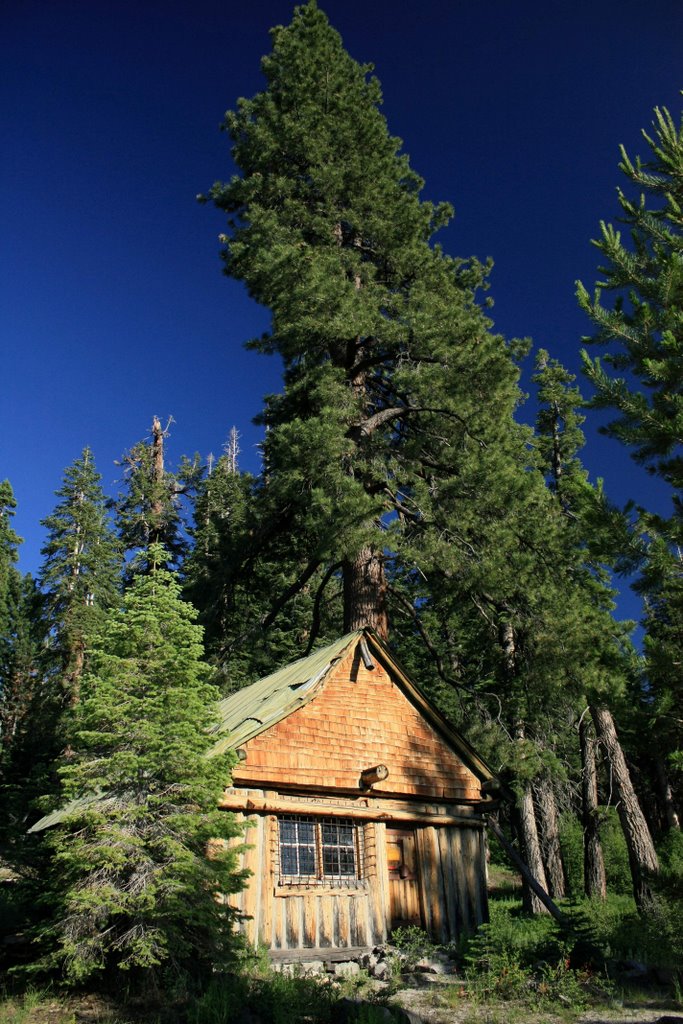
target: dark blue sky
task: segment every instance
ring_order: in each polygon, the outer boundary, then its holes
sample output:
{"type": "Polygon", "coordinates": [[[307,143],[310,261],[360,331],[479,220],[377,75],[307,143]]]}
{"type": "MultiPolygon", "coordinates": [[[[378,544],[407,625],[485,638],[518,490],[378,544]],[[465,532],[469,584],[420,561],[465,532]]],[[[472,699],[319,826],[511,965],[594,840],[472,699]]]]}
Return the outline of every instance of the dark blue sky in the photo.
{"type": "MultiPolygon", "coordinates": [[[[0,19],[2,149],[0,195],[3,244],[0,277],[3,388],[0,409],[0,478],[9,477],[19,502],[15,527],[25,537],[21,568],[36,570],[43,536],[39,520],[51,511],[64,468],[89,444],[109,491],[119,474],[112,461],[147,432],[153,414],[176,419],[168,445],[171,459],[196,451],[219,453],[233,423],[242,433],[242,466],[257,469],[259,432],[251,423],[265,392],[279,388],[276,362],[243,350],[241,343],[264,330],[268,316],[222,275],[218,255],[222,218],[214,209],[197,205],[195,195],[232,173],[227,137],[217,130],[225,110],[262,87],[258,58],[269,49],[268,27],[290,21],[292,6],[288,1],[180,0],[6,0],[0,19]]],[[[391,132],[403,138],[413,166],[426,180],[426,197],[454,202],[457,218],[440,240],[451,254],[495,259],[491,283],[496,329],[508,336],[527,336],[576,369],[581,336],[591,328],[575,305],[574,280],[594,285],[598,254],[590,244],[601,220],[617,216],[618,144],[645,154],[640,128],[649,127],[655,104],[681,110],[683,6],[679,0],[487,0],[320,0],[354,58],[375,63],[391,132]]],[[[597,437],[592,416],[585,461],[619,503],[631,496],[647,505],[652,484],[616,444],[597,437]]]]}

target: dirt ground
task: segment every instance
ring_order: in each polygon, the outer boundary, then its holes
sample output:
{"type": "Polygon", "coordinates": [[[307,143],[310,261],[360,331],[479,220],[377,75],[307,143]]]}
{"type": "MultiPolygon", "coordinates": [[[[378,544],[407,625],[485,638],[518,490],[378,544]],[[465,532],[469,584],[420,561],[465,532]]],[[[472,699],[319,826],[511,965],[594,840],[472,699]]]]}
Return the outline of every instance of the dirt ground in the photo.
{"type": "MultiPolygon", "coordinates": [[[[559,1012],[536,1010],[514,1003],[482,1005],[463,998],[454,1005],[449,1005],[444,995],[437,990],[404,989],[391,998],[391,1003],[410,1011],[412,1024],[502,1024],[683,1024],[683,1011],[660,1002],[633,1006],[624,1005],[598,1012],[567,1009],[559,1012]]],[[[149,1016],[141,1007],[140,1012],[128,1007],[123,1012],[121,1007],[98,996],[76,997],[19,1001],[8,999],[0,1002],[0,1024],[173,1024],[177,1018],[171,1011],[161,1023],[158,1015],[149,1016]]]]}
{"type": "Polygon", "coordinates": [[[616,1005],[612,1009],[582,1011],[569,1008],[555,1012],[547,1010],[534,1011],[523,1005],[512,1003],[501,1003],[488,1005],[476,1004],[464,998],[455,1005],[449,1005],[438,991],[427,991],[420,989],[406,989],[399,992],[392,1001],[414,1014],[427,1024],[683,1024],[683,1012],[667,1003],[654,1001],[636,1006],[616,1005]]]}

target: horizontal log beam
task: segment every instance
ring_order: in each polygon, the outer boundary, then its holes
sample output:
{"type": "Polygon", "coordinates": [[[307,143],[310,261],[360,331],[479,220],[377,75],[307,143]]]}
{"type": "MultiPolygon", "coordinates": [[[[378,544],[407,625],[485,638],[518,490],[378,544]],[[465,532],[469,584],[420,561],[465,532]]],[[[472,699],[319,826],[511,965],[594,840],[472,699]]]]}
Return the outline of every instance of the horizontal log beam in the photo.
{"type": "Polygon", "coordinates": [[[421,824],[435,827],[458,826],[467,826],[481,829],[485,824],[479,817],[451,814],[443,815],[368,807],[355,807],[351,805],[337,805],[300,802],[295,800],[251,797],[237,793],[225,793],[219,802],[219,809],[234,811],[240,811],[246,814],[260,813],[267,814],[286,814],[331,817],[352,817],[359,820],[392,823],[421,824]]]}

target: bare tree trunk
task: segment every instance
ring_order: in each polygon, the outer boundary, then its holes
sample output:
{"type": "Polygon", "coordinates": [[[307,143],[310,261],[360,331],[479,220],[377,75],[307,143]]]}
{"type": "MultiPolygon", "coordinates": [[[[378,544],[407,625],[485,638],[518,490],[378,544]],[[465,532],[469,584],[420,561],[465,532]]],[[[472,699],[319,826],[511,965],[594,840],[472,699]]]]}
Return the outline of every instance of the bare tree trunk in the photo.
{"type": "Polygon", "coordinates": [[[623,751],[619,742],[611,713],[604,707],[591,706],[591,714],[595,723],[597,735],[607,754],[618,799],[618,811],[628,850],[635,900],[640,911],[645,910],[651,899],[648,877],[659,872],[659,865],[657,856],[647,823],[637,799],[623,751]]]}
{"type": "Polygon", "coordinates": [[[566,893],[566,885],[564,867],[562,862],[557,805],[552,780],[547,776],[543,776],[535,783],[534,792],[538,813],[538,820],[540,827],[542,855],[550,894],[554,899],[563,899],[566,893]]]}
{"type": "MultiPolygon", "coordinates": [[[[517,798],[517,819],[524,860],[531,874],[539,885],[547,892],[548,888],[542,856],[535,813],[531,783],[525,783],[521,793],[517,798]]],[[[532,889],[523,874],[523,908],[533,914],[548,913],[547,908],[532,889]]],[[[508,661],[514,657],[515,644],[513,627],[504,623],[502,630],[502,643],[508,661]]],[[[525,729],[523,721],[517,721],[515,728],[515,739],[520,743],[525,742],[525,729]]]]}
{"type": "Polygon", "coordinates": [[[368,626],[374,630],[382,639],[386,639],[388,635],[387,589],[382,556],[369,546],[364,546],[354,558],[343,562],[344,631],[349,632],[368,626]]]}
{"type": "MultiPolygon", "coordinates": [[[[517,802],[517,813],[521,839],[523,848],[523,858],[527,865],[531,874],[540,886],[546,891],[548,890],[537,827],[533,801],[532,789],[530,784],[526,784],[517,802]]],[[[547,909],[523,877],[523,906],[526,911],[533,914],[548,913],[547,909]]]]}
{"type": "Polygon", "coordinates": [[[680,818],[675,803],[673,791],[664,762],[661,756],[655,757],[655,764],[660,791],[660,795],[666,817],[667,824],[669,829],[680,830],[680,818]]]}
{"type": "Polygon", "coordinates": [[[80,683],[84,668],[85,658],[85,644],[82,635],[72,640],[71,646],[67,653],[66,663],[62,680],[62,686],[65,691],[67,706],[73,707],[80,702],[80,683]]]}
{"type": "Polygon", "coordinates": [[[584,867],[584,892],[589,898],[606,899],[607,892],[604,860],[600,837],[600,825],[597,778],[596,742],[590,731],[590,723],[584,714],[579,722],[579,731],[582,767],[582,812],[584,867]]]}
{"type": "Polygon", "coordinates": [[[152,470],[155,487],[151,508],[152,526],[152,535],[149,539],[156,544],[160,539],[161,535],[163,512],[163,502],[160,495],[160,490],[164,480],[164,432],[159,419],[155,414],[152,425],[152,470]]]}

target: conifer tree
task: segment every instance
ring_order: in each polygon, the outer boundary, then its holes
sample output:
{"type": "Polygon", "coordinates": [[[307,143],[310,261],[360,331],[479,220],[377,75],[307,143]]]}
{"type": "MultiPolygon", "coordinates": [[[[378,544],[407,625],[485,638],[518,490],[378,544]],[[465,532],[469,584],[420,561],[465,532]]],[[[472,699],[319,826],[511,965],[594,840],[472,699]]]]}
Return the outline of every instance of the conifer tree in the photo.
{"type": "Polygon", "coordinates": [[[670,485],[673,508],[667,517],[641,508],[637,525],[643,539],[638,588],[644,597],[646,609],[646,689],[654,695],[650,707],[662,710],[660,770],[669,824],[678,824],[678,815],[668,776],[671,771],[680,779],[683,739],[679,721],[663,709],[675,706],[680,691],[678,667],[683,659],[683,644],[678,626],[682,573],[683,515],[683,380],[680,369],[683,338],[683,121],[677,125],[667,108],[654,110],[653,134],[642,133],[649,148],[648,160],[631,160],[622,146],[620,170],[638,194],[635,199],[620,189],[618,195],[622,221],[631,235],[627,239],[611,224],[601,222],[601,237],[595,243],[606,263],[600,269],[603,277],[592,298],[579,282],[578,301],[598,328],[594,336],[585,340],[609,349],[603,360],[584,357],[585,371],[596,389],[592,404],[618,413],[604,431],[629,447],[633,458],[670,485]],[[611,307],[602,304],[602,291],[615,293],[611,307]]]}
{"type": "Polygon", "coordinates": [[[201,473],[197,456],[193,461],[184,459],[177,473],[172,472],[166,467],[165,442],[168,436],[168,425],[164,429],[158,417],[154,415],[151,430],[151,437],[141,440],[122,456],[120,463],[124,468],[124,489],[114,502],[118,532],[123,550],[129,557],[126,569],[126,578],[130,581],[136,573],[147,572],[150,568],[146,561],[146,553],[152,545],[162,545],[167,555],[169,569],[178,569],[187,551],[184,521],[181,508],[183,495],[192,493],[201,473]]]}
{"type": "Polygon", "coordinates": [[[621,232],[608,223],[601,222],[601,238],[594,242],[606,262],[599,270],[604,276],[592,299],[582,284],[578,283],[578,301],[597,326],[597,334],[584,340],[611,348],[603,361],[619,375],[610,374],[599,359],[593,360],[584,354],[585,371],[597,390],[592,405],[615,410],[618,414],[605,431],[629,446],[635,459],[664,478],[677,493],[683,486],[683,400],[680,365],[683,352],[682,308],[683,298],[683,122],[677,126],[667,108],[655,109],[654,134],[642,133],[650,149],[650,160],[632,162],[622,145],[620,169],[630,184],[641,191],[634,200],[618,189],[622,223],[630,230],[630,242],[623,241],[621,232]],[[602,289],[616,293],[612,309],[602,305],[602,289]]]}
{"type": "Polygon", "coordinates": [[[235,835],[234,818],[217,810],[218,799],[229,780],[230,755],[206,759],[218,693],[207,681],[208,667],[202,662],[202,629],[193,622],[196,613],[180,596],[179,583],[160,566],[169,558],[158,545],[147,552],[150,573],[136,578],[125,595],[123,609],[110,610],[82,682],[82,696],[71,717],[68,735],[73,755],[59,767],[65,805],[62,823],[47,834],[53,857],[49,891],[53,907],[53,919],[41,932],[47,951],[41,963],[61,965],[69,981],[78,982],[99,971],[127,970],[134,979],[148,981],[158,971],[208,977],[214,968],[225,964],[231,947],[229,909],[215,894],[235,891],[231,855],[214,847],[210,858],[206,842],[235,835]]]}
{"type": "Polygon", "coordinates": [[[86,447],[80,457],[65,471],[63,485],[56,493],[60,500],[54,510],[41,524],[47,529],[47,538],[42,549],[44,560],[38,578],[45,594],[48,625],[53,635],[53,649],[66,703],[77,702],[88,640],[100,625],[104,612],[117,601],[121,563],[118,546],[106,510],[106,501],[91,450],[86,447]]]}
{"type": "Polygon", "coordinates": [[[51,762],[56,753],[54,730],[58,709],[53,690],[46,678],[44,652],[46,630],[43,603],[35,582],[30,575],[22,575],[15,566],[20,540],[10,524],[16,504],[9,481],[0,482],[0,807],[0,856],[18,870],[24,868],[29,859],[25,835],[34,800],[45,792],[51,762]]]}
{"type": "Polygon", "coordinates": [[[264,521],[271,533],[297,537],[302,547],[301,569],[291,585],[291,595],[318,578],[322,586],[337,584],[333,565],[342,567],[344,630],[368,623],[386,635],[388,614],[387,557],[398,537],[387,538],[386,525],[393,520],[393,531],[428,514],[414,495],[430,504],[434,494],[428,479],[439,474],[439,459],[430,467],[426,454],[447,427],[456,447],[472,456],[511,430],[510,413],[517,399],[516,372],[502,339],[489,332],[489,325],[475,301],[475,292],[485,286],[486,270],[478,261],[449,259],[430,239],[451,217],[448,204],[433,205],[420,199],[421,183],[380,114],[381,93],[378,81],[344,51],[340,38],[313,0],[296,10],[291,26],[273,29],[273,52],[262,60],[268,87],[250,100],[242,100],[226,122],[240,176],[211,190],[210,199],[229,215],[224,254],[226,272],[246,283],[252,296],[272,310],[271,331],[252,344],[264,353],[278,353],[284,361],[285,392],[268,398],[262,419],[269,429],[265,445],[264,521]]]}
{"type": "MultiPolygon", "coordinates": [[[[628,684],[638,680],[638,673],[631,670],[631,665],[636,661],[623,627],[619,630],[610,613],[614,605],[604,557],[598,542],[604,532],[591,530],[591,524],[598,521],[603,503],[601,493],[590,486],[577,454],[583,439],[576,410],[583,402],[570,374],[556,361],[549,361],[546,353],[540,352],[535,382],[539,385],[539,449],[549,462],[553,489],[564,513],[565,562],[572,573],[578,598],[585,608],[585,642],[592,655],[583,659],[584,692],[583,703],[587,700],[598,737],[608,757],[611,776],[618,800],[619,813],[628,850],[636,901],[641,909],[646,909],[650,896],[648,877],[658,871],[658,862],[650,831],[635,790],[610,707],[620,700],[628,684]],[[619,646],[614,642],[621,632],[619,646]]],[[[595,808],[584,808],[586,880],[602,894],[603,886],[595,808]]],[[[594,767],[588,760],[593,749],[582,717],[582,753],[585,771],[591,776],[594,767]]],[[[593,803],[594,790],[588,778],[584,787],[584,797],[593,803]]]]}
{"type": "Polygon", "coordinates": [[[0,677],[4,692],[10,672],[12,623],[16,572],[15,564],[18,557],[18,549],[21,539],[12,528],[12,519],[15,514],[16,502],[11,484],[7,479],[0,483],[0,677]]]}
{"type": "MultiPolygon", "coordinates": [[[[217,670],[216,683],[228,691],[268,673],[274,664],[283,664],[298,657],[310,638],[315,608],[310,586],[305,586],[274,615],[272,608],[277,596],[288,592],[301,569],[296,537],[282,536],[263,544],[263,485],[249,474],[239,471],[235,435],[231,433],[231,441],[199,486],[194,504],[193,547],[184,564],[185,594],[199,611],[199,620],[204,627],[208,658],[217,670]]],[[[325,638],[324,628],[316,628],[316,638],[325,638]]]]}

